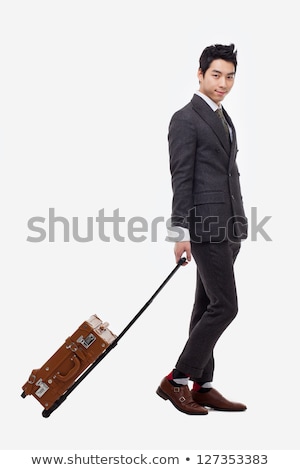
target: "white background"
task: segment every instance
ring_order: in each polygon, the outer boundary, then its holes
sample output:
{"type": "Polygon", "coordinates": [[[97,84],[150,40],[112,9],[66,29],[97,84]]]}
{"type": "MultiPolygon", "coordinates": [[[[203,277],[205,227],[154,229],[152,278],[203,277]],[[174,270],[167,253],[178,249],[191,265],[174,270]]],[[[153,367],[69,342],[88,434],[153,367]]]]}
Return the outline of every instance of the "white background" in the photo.
{"type": "Polygon", "coordinates": [[[299,119],[294,116],[299,103],[299,38],[298,15],[295,2],[187,1],[21,1],[9,0],[0,3],[0,25],[1,279],[2,449],[294,449],[299,448],[299,437],[295,431],[299,418],[299,328],[298,157],[299,119]],[[77,327],[93,313],[110,323],[110,328],[118,335],[175,265],[171,243],[165,242],[166,228],[160,223],[157,243],[150,240],[150,231],[145,242],[135,244],[128,239],[124,222],[119,228],[126,241],[105,243],[95,235],[92,243],[64,242],[58,226],[56,242],[28,243],[27,219],[36,216],[47,217],[50,206],[70,221],[78,216],[83,237],[88,216],[95,218],[102,207],[109,217],[117,207],[126,220],[139,215],[151,222],[157,216],[169,219],[172,198],[168,163],[167,130],[171,115],[190,100],[198,85],[196,75],[199,56],[205,46],[215,43],[235,43],[238,50],[238,66],[235,86],[224,104],[237,127],[239,147],[238,161],[247,215],[257,206],[259,220],[269,214],[272,218],[265,227],[273,242],[266,242],[262,237],[244,242],[236,266],[240,313],[216,346],[215,386],[229,398],[247,403],[248,411],[238,414],[211,412],[206,417],[185,416],[154,393],[161,379],[172,369],[185,342],[194,292],[195,262],[181,269],[119,344],[48,420],[41,417],[42,407],[33,397],[21,398],[21,389],[33,368],[39,368],[77,327]]]}

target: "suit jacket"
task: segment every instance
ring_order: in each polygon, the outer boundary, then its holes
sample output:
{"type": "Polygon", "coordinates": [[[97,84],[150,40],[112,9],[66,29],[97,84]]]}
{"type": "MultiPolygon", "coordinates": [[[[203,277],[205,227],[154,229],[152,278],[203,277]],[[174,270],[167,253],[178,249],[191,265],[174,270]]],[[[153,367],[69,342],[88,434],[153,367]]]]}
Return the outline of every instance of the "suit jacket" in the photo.
{"type": "Polygon", "coordinates": [[[189,229],[191,240],[197,242],[218,242],[226,239],[239,240],[247,237],[247,220],[244,211],[239,179],[239,174],[236,162],[237,151],[237,144],[235,128],[229,116],[223,108],[225,117],[232,130],[232,141],[230,146],[220,119],[207,103],[199,95],[194,95],[190,102],[171,117],[168,136],[170,159],[170,166],[173,194],[171,225],[175,227],[184,227],[189,229]]]}

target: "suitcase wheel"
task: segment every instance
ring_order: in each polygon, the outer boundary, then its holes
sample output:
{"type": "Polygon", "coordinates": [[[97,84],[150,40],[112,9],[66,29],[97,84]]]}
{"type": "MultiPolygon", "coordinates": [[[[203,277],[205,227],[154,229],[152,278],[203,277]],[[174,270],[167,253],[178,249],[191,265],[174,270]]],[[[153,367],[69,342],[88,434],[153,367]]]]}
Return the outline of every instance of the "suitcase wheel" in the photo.
{"type": "Polygon", "coordinates": [[[50,416],[51,415],[51,411],[49,410],[44,409],[42,413],[42,416],[46,418],[50,416]]]}

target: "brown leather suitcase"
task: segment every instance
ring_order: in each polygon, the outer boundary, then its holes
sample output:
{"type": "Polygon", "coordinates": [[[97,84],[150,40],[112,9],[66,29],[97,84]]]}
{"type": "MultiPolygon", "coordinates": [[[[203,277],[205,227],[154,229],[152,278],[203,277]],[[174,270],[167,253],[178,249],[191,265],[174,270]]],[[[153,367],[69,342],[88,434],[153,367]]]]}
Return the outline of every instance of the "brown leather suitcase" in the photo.
{"type": "Polygon", "coordinates": [[[182,257],[179,261],[176,266],[166,278],[152,296],[121,332],[117,337],[107,328],[109,323],[105,323],[94,314],[77,329],[41,368],[32,370],[29,379],[23,386],[22,398],[31,395],[42,404],[44,408],[42,416],[47,418],[63,403],[70,394],[118,343],[129,329],[148,307],[161,290],[179,268],[181,266],[186,263],[186,258],[182,257]]]}
{"type": "Polygon", "coordinates": [[[117,337],[107,328],[109,323],[105,323],[94,314],[86,321],[82,323],[79,327],[51,357],[41,368],[32,370],[29,379],[23,386],[23,395],[33,395],[43,406],[46,411],[57,401],[82,373],[85,369],[99,357],[117,337]]]}

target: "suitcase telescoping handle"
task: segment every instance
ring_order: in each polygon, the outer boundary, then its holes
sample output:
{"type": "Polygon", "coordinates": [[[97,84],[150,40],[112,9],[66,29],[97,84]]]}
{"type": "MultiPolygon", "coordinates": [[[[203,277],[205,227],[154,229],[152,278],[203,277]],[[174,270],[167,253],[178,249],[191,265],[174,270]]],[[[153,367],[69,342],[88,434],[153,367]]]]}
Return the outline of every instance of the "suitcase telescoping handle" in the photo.
{"type": "Polygon", "coordinates": [[[154,299],[167,283],[180,267],[186,262],[186,258],[182,257],[179,261],[175,267],[158,288],[151,297],[122,331],[93,363],[89,367],[85,372],[78,377],[78,378],[68,390],[48,409],[44,409],[42,413],[42,417],[49,417],[66,399],[70,394],[84,379],[104,358],[118,343],[120,340],[137,320],[141,316],[143,312],[147,309],[154,299]]]}

